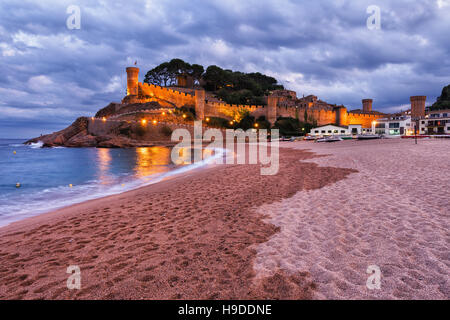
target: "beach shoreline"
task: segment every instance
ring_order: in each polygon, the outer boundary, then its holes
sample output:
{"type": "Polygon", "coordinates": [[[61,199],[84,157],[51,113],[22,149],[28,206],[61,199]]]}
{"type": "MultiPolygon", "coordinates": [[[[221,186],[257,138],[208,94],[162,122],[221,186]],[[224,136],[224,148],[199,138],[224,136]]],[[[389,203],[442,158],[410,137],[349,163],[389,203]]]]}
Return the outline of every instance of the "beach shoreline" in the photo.
{"type": "Polygon", "coordinates": [[[0,297],[4,299],[254,299],[262,298],[308,299],[313,297],[314,284],[306,271],[287,275],[281,270],[263,279],[256,279],[253,264],[256,252],[253,246],[266,240],[277,231],[276,227],[262,221],[263,217],[255,211],[256,207],[292,196],[299,190],[318,188],[344,178],[354,170],[323,168],[301,161],[315,156],[309,152],[280,149],[280,172],[273,176],[260,176],[260,165],[220,165],[132,191],[75,205],[15,223],[0,229],[0,257],[2,261],[0,272],[0,297]],[[72,265],[80,266],[82,274],[82,290],[68,290],[66,286],[67,277],[66,268],[72,265]]]}
{"type": "Polygon", "coordinates": [[[168,180],[119,194],[85,202],[17,222],[0,229],[0,298],[5,299],[443,299],[450,297],[447,260],[449,235],[448,200],[445,196],[445,181],[440,173],[447,170],[448,141],[422,141],[416,147],[412,141],[396,140],[344,141],[333,144],[317,144],[309,142],[280,143],[280,172],[274,176],[260,176],[260,165],[220,165],[186,173],[168,180]],[[69,290],[66,286],[67,277],[66,268],[71,265],[79,266],[82,274],[81,290],[69,290]],[[368,265],[379,265],[382,273],[380,290],[369,290],[366,286],[368,265]],[[425,184],[436,180],[438,185],[428,187],[436,198],[417,196],[425,192],[411,187],[419,177],[425,184]],[[425,178],[422,172],[410,170],[418,163],[424,166],[424,160],[432,163],[425,178]],[[425,152],[445,152],[431,160],[425,152]],[[409,160],[399,167],[395,157],[409,160]]]}

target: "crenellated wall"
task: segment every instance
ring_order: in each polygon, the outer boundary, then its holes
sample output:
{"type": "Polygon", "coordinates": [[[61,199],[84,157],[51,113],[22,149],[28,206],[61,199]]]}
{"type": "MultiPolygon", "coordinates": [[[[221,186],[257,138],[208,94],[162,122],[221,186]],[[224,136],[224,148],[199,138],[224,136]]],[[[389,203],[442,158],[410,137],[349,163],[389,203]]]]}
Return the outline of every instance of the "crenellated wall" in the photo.
{"type": "Polygon", "coordinates": [[[386,116],[382,114],[354,113],[350,112],[347,117],[348,121],[347,125],[356,124],[361,124],[363,128],[371,128],[372,126],[372,122],[377,120],[377,119],[385,117],[386,116]]]}
{"type": "MultiPolygon", "coordinates": [[[[279,91],[275,91],[272,95],[267,98],[267,106],[249,105],[232,105],[221,102],[207,101],[205,98],[205,90],[199,89],[184,91],[163,87],[157,85],[138,82],[138,75],[139,69],[135,67],[131,67],[127,69],[127,91],[128,95],[122,100],[122,103],[143,103],[152,101],[156,101],[165,107],[179,107],[186,106],[195,107],[197,116],[200,120],[206,117],[219,117],[231,120],[241,109],[246,109],[256,118],[263,116],[273,125],[278,117],[287,117],[298,118],[300,121],[317,122],[317,125],[334,124],[342,125],[359,124],[366,128],[371,127],[374,120],[384,116],[383,114],[373,113],[367,110],[364,112],[348,112],[344,106],[333,106],[321,101],[316,101],[318,97],[310,96],[300,99],[299,101],[311,99],[312,103],[300,103],[300,105],[295,105],[295,92],[288,91],[283,97],[279,91]],[[306,109],[307,119],[305,119],[305,111],[306,109]],[[317,102],[317,106],[313,104],[317,102]]],[[[365,99],[366,103],[366,109],[369,109],[368,104],[369,99],[365,99]]]]}

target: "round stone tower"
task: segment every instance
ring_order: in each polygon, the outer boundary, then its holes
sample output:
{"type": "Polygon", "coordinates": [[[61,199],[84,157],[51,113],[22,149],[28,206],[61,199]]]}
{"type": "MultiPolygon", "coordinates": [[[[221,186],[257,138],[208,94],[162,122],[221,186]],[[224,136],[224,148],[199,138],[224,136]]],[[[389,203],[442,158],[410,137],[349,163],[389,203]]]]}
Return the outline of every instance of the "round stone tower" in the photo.
{"type": "Polygon", "coordinates": [[[126,68],[127,76],[127,95],[138,95],[138,84],[139,68],[135,67],[128,67],[126,68]]]}
{"type": "Polygon", "coordinates": [[[425,108],[426,96],[412,96],[410,97],[411,107],[411,115],[412,119],[418,119],[424,117],[425,117],[425,108]]]}
{"type": "Polygon", "coordinates": [[[366,112],[371,112],[372,110],[372,106],[373,100],[371,99],[363,99],[362,101],[363,107],[363,111],[366,112]]]}

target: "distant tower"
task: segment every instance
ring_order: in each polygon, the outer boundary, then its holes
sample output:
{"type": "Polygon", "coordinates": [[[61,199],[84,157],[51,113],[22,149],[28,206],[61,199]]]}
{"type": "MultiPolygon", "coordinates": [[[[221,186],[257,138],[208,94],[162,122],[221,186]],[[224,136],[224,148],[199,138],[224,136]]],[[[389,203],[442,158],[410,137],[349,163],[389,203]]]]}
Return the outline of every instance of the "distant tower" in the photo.
{"type": "Polygon", "coordinates": [[[425,117],[425,108],[426,96],[412,96],[410,97],[411,107],[411,117],[414,119],[425,117]]]}
{"type": "Polygon", "coordinates": [[[127,76],[127,95],[138,95],[138,84],[139,68],[135,67],[128,67],[126,68],[127,76]]]}
{"type": "Polygon", "coordinates": [[[271,125],[274,125],[276,121],[277,115],[277,107],[278,99],[277,97],[273,95],[269,95],[268,97],[267,110],[267,117],[266,117],[268,121],[271,125]]]}
{"type": "Polygon", "coordinates": [[[363,111],[366,112],[371,112],[372,110],[372,106],[373,100],[371,99],[363,99],[362,101],[363,107],[363,111]]]}

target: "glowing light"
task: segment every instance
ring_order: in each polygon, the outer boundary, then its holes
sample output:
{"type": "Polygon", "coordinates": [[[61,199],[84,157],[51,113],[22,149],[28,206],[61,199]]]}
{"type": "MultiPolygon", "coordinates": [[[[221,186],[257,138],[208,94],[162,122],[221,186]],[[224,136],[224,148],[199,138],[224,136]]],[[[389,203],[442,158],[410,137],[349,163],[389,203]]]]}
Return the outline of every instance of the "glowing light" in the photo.
{"type": "Polygon", "coordinates": [[[162,112],[162,115],[165,116],[167,114],[164,112],[162,112]]]}
{"type": "Polygon", "coordinates": [[[187,117],[186,114],[183,114],[182,117],[185,118],[187,117]]]}
{"type": "Polygon", "coordinates": [[[106,117],[103,117],[102,120],[104,122],[107,120],[106,117]]]}
{"type": "Polygon", "coordinates": [[[20,188],[21,186],[21,184],[20,183],[16,183],[16,188],[20,188]]]}
{"type": "Polygon", "coordinates": [[[206,122],[209,122],[210,120],[210,118],[208,116],[206,119],[206,122]]]}
{"type": "Polygon", "coordinates": [[[74,186],[71,184],[69,184],[69,187],[72,188],[74,186]]]}
{"type": "Polygon", "coordinates": [[[260,124],[256,123],[254,125],[256,128],[260,126],[258,125],[260,124]]]}
{"type": "Polygon", "coordinates": [[[16,154],[16,151],[13,151],[13,154],[16,154]]]}
{"type": "Polygon", "coordinates": [[[233,125],[234,122],[232,121],[230,121],[230,125],[233,125]]]}
{"type": "Polygon", "coordinates": [[[155,126],[157,124],[157,120],[153,120],[152,122],[155,126]]]}
{"type": "Polygon", "coordinates": [[[90,117],[92,118],[90,119],[94,121],[95,118],[94,117],[90,117]]]}
{"type": "Polygon", "coordinates": [[[141,122],[142,125],[146,125],[147,121],[146,119],[142,119],[141,122]]]}

